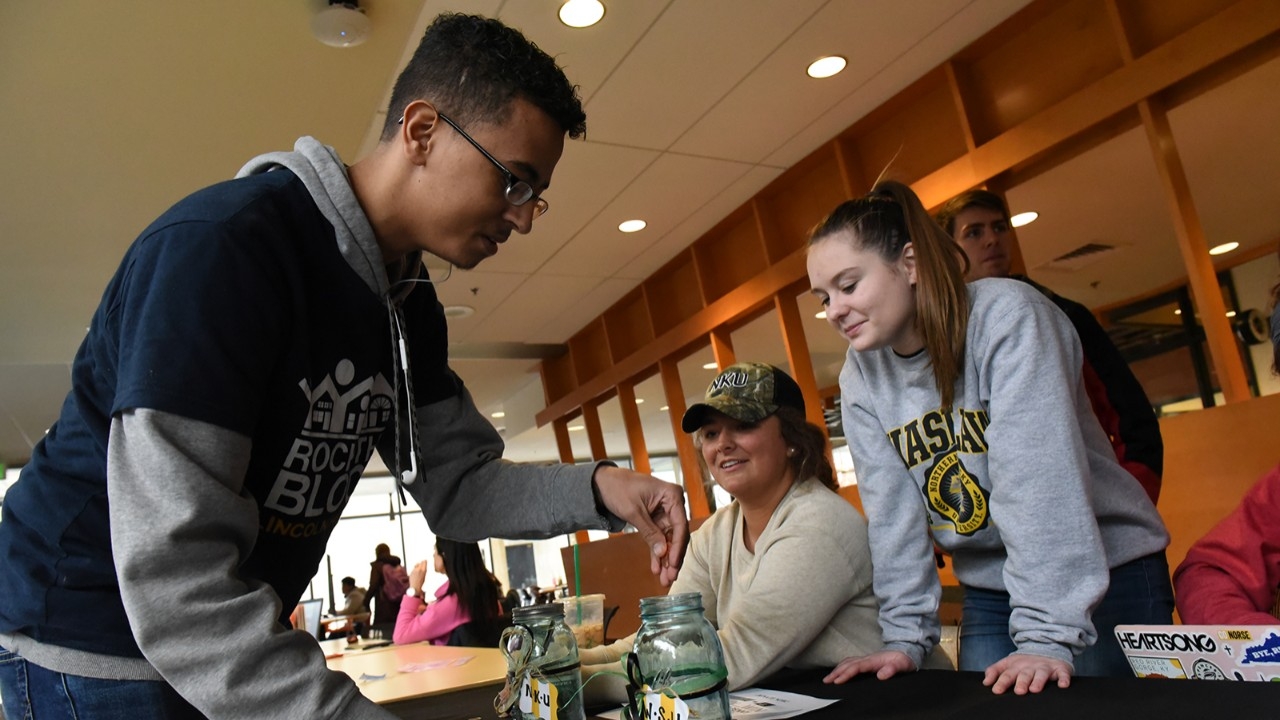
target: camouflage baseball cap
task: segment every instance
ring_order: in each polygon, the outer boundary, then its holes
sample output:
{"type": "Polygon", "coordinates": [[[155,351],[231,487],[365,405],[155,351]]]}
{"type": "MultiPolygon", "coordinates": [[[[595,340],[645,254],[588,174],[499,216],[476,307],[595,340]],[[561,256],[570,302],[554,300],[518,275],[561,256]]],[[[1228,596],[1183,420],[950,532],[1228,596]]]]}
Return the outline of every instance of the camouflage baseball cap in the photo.
{"type": "Polygon", "coordinates": [[[704,423],[708,412],[714,410],[742,422],[753,423],[761,421],[782,407],[791,407],[804,412],[805,406],[800,388],[789,375],[772,365],[761,363],[738,363],[727,368],[712,381],[706,392],[704,402],[692,405],[683,416],[682,429],[689,433],[697,431],[704,423]]]}

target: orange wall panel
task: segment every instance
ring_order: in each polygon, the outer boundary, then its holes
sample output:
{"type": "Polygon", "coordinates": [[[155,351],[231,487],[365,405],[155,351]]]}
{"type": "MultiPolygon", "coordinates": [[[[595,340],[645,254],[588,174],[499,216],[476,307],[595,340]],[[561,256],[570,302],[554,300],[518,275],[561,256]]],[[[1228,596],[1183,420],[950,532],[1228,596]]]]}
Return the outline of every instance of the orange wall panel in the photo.
{"type": "Polygon", "coordinates": [[[1136,58],[1173,38],[1233,4],[1236,0],[1125,0],[1117,0],[1117,6],[1124,23],[1126,33],[1136,58]]]}
{"type": "Polygon", "coordinates": [[[1074,0],[1060,5],[1019,32],[1002,37],[1004,42],[985,50],[980,56],[972,57],[962,54],[956,65],[957,75],[971,99],[971,124],[978,145],[1014,127],[1036,114],[1123,66],[1123,59],[1102,0],[1074,0]]]}
{"type": "Polygon", "coordinates": [[[703,308],[699,278],[691,251],[686,251],[647,280],[644,285],[655,336],[659,336],[703,308]]]}
{"type": "Polygon", "coordinates": [[[765,270],[768,266],[764,247],[753,215],[749,213],[740,213],[730,217],[730,222],[721,224],[716,230],[695,242],[694,249],[707,303],[713,302],[765,270]]]}
{"type": "MultiPolygon", "coordinates": [[[[892,179],[908,184],[942,166],[965,155],[968,149],[952,91],[944,73],[931,73],[922,84],[912,89],[913,97],[869,122],[858,124],[860,132],[850,139],[858,160],[861,175],[867,183],[873,183],[877,178],[892,179]]],[[[871,188],[854,188],[862,194],[871,188]]]]}
{"type": "Polygon", "coordinates": [[[573,369],[573,363],[571,354],[566,354],[559,357],[546,359],[542,364],[542,374],[544,390],[549,405],[556,400],[567,395],[577,389],[578,385],[573,369]]]}
{"type": "Polygon", "coordinates": [[[609,350],[608,342],[603,322],[598,318],[569,340],[570,353],[573,357],[576,380],[581,383],[601,373],[613,364],[609,350]]]}
{"type": "Polygon", "coordinates": [[[1182,561],[1189,547],[1237,506],[1245,491],[1268,470],[1280,462],[1280,453],[1274,440],[1276,428],[1280,428],[1280,394],[1160,419],[1165,449],[1163,484],[1158,507],[1172,538],[1167,552],[1171,572],[1182,561]]]}
{"type": "Polygon", "coordinates": [[[642,288],[638,288],[625,296],[605,313],[604,322],[612,359],[616,362],[642,348],[654,339],[653,327],[642,288]]]}
{"type": "Polygon", "coordinates": [[[811,156],[809,163],[798,167],[775,182],[759,204],[765,234],[770,246],[800,248],[806,244],[810,230],[841,202],[846,199],[835,153],[828,150],[811,156]]]}

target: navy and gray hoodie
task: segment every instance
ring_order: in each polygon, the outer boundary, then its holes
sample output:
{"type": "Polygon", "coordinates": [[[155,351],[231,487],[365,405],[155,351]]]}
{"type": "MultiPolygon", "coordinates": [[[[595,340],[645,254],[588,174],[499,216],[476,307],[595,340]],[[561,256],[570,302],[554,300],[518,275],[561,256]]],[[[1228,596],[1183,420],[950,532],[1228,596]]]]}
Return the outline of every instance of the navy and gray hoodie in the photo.
{"type": "Polygon", "coordinates": [[[301,138],[292,153],[266,154],[245,165],[237,179],[206,188],[181,201],[148,227],[129,249],[104,295],[74,362],[72,386],[60,416],[5,499],[0,541],[0,646],[54,671],[110,679],[163,679],[208,717],[387,717],[342,674],[329,672],[313,639],[285,628],[287,617],[318,568],[328,538],[375,448],[391,468],[404,467],[409,444],[395,409],[416,406],[419,475],[408,487],[436,533],[463,541],[490,537],[547,537],[585,527],[620,529],[619,519],[599,513],[590,486],[593,467],[515,465],[500,459],[504,444],[448,365],[446,321],[431,284],[403,282],[422,272],[416,255],[389,269],[336,153],[313,139],[301,138]],[[394,312],[402,318],[415,399],[397,393],[394,312]]]}

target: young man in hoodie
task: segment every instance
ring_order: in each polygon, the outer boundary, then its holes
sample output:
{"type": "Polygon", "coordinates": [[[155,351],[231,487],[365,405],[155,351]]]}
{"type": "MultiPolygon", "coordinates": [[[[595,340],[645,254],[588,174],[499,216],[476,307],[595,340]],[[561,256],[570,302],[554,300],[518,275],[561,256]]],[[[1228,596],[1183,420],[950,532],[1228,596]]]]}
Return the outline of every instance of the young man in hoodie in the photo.
{"type": "Polygon", "coordinates": [[[502,461],[503,443],[448,365],[446,320],[420,259],[425,251],[465,269],[496,253],[512,232],[525,233],[547,206],[543,198],[566,137],[582,137],[586,119],[574,89],[550,57],[496,20],[450,14],[436,19],[395,87],[382,140],[373,154],[347,168],[331,149],[306,136],[289,152],[254,158],[235,179],[194,193],[161,216],[133,243],[108,287],[74,363],[72,389],[58,419],[5,499],[0,539],[0,691],[9,717],[391,717],[364,698],[347,676],[328,671],[313,639],[287,629],[288,615],[319,566],[330,533],[375,448],[419,505],[436,534],[449,538],[548,537],[581,528],[619,529],[633,522],[653,549],[652,568],[668,585],[678,570],[688,533],[679,487],[614,466],[523,466],[502,461]]]}

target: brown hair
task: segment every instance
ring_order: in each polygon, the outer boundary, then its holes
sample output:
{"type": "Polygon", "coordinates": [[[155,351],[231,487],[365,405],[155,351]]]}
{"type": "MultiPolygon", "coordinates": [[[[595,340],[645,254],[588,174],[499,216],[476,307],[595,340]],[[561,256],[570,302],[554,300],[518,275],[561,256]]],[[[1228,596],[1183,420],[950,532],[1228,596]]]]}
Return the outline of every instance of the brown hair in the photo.
{"type": "Polygon", "coordinates": [[[935,221],[945,230],[948,235],[954,237],[955,231],[955,219],[958,214],[972,207],[978,207],[999,213],[1005,221],[1010,221],[1010,214],[1004,198],[997,194],[984,189],[973,189],[961,193],[947,201],[937,212],[934,216],[935,221]]]}
{"type": "Polygon", "coordinates": [[[968,298],[964,277],[969,263],[962,250],[929,215],[916,195],[907,185],[893,181],[879,182],[866,196],[843,202],[810,233],[809,247],[837,233],[847,231],[857,249],[873,251],[888,263],[897,263],[909,242],[914,250],[916,270],[915,325],[923,338],[943,407],[949,409],[954,401],[954,386],[961,372],[969,313],[968,298]]]}
{"type": "Polygon", "coordinates": [[[789,448],[795,448],[795,453],[787,458],[797,483],[813,478],[832,490],[837,490],[838,486],[833,468],[829,458],[827,437],[823,430],[808,421],[804,413],[798,409],[783,406],[775,413],[779,419],[782,437],[789,448]]]}

